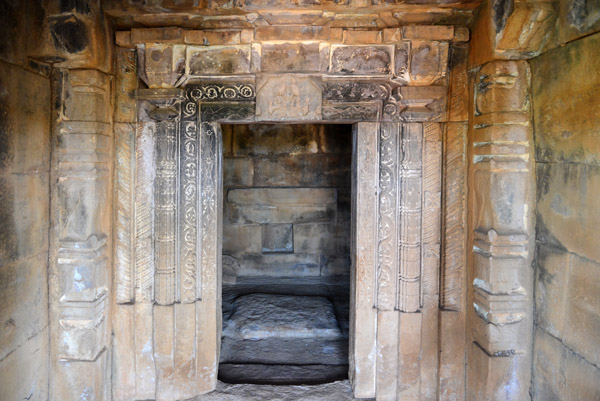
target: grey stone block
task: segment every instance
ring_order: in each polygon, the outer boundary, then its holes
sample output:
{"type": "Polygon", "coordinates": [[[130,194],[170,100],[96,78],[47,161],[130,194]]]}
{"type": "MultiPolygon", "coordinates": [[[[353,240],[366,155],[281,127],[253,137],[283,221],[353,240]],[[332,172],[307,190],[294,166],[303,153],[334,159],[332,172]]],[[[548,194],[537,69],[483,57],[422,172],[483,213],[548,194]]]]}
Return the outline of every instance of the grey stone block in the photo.
{"type": "Polygon", "coordinates": [[[230,222],[237,223],[291,223],[300,222],[331,221],[335,216],[337,198],[336,189],[316,188],[249,188],[247,189],[234,189],[229,191],[227,199],[230,222]]]}
{"type": "Polygon", "coordinates": [[[307,224],[294,224],[294,248],[296,252],[322,254],[349,254],[350,250],[350,224],[320,223],[311,223],[307,224]]]}
{"type": "Polygon", "coordinates": [[[240,270],[237,277],[246,276],[291,277],[320,276],[320,261],[318,255],[300,254],[268,254],[266,255],[245,255],[240,258],[240,270]]]}
{"type": "Polygon", "coordinates": [[[262,226],[262,253],[294,253],[293,232],[292,224],[267,224],[262,226]]]}
{"type": "Polygon", "coordinates": [[[261,227],[258,225],[237,225],[223,224],[223,253],[236,255],[244,253],[251,254],[259,254],[261,250],[261,227]]]}
{"type": "Polygon", "coordinates": [[[224,186],[251,186],[253,182],[254,172],[254,163],[253,159],[247,158],[224,158],[223,173],[224,186]]]}

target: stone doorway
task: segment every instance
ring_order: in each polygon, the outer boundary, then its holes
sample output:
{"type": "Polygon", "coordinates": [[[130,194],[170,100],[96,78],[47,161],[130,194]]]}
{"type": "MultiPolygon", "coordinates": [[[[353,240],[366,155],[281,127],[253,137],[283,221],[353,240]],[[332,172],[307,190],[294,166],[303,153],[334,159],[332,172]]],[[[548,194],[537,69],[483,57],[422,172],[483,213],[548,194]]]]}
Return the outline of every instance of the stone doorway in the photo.
{"type": "Polygon", "coordinates": [[[227,125],[222,127],[224,147],[223,172],[223,330],[218,380],[231,383],[276,384],[318,384],[348,378],[348,367],[350,255],[352,129],[350,125],[318,124],[273,124],[227,125]]]}
{"type": "MultiPolygon", "coordinates": [[[[129,366],[137,372],[146,372],[116,386],[140,399],[185,399],[216,388],[221,348],[222,312],[221,281],[222,277],[221,238],[223,124],[283,123],[288,124],[352,124],[352,181],[350,235],[350,279],[348,373],[355,397],[371,398],[376,394],[396,394],[398,388],[420,388],[421,377],[429,388],[435,388],[438,362],[438,326],[441,243],[442,137],[446,132],[446,86],[404,86],[400,81],[362,75],[351,82],[335,75],[303,74],[269,74],[233,76],[194,76],[192,70],[173,88],[137,89],[137,127],[133,144],[135,164],[131,170],[130,159],[117,166],[117,176],[136,173],[132,207],[135,222],[129,235],[127,226],[116,228],[118,238],[133,238],[130,244],[120,240],[116,249],[130,252],[134,263],[116,267],[116,304],[124,312],[114,321],[117,352],[121,356],[113,368],[117,375],[129,366]]],[[[462,294],[464,284],[444,278],[444,292],[462,294]]],[[[153,51],[150,47],[140,51],[138,72],[154,73],[143,52],[153,51]]]]}

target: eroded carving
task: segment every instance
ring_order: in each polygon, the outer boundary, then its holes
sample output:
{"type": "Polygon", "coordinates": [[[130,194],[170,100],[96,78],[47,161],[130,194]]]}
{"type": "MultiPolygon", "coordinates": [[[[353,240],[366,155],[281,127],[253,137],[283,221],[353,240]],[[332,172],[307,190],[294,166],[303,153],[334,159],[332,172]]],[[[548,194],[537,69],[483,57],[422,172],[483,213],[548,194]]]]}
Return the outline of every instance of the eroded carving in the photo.
{"type": "Polygon", "coordinates": [[[253,121],[255,113],[255,102],[230,102],[222,103],[207,103],[201,104],[201,120],[209,122],[215,121],[226,122],[253,121]]]}
{"type": "Polygon", "coordinates": [[[397,251],[398,247],[398,214],[399,154],[400,132],[399,123],[383,123],[380,128],[379,149],[379,216],[378,249],[378,265],[377,269],[378,283],[378,293],[377,306],[379,310],[393,310],[396,304],[397,293],[398,257],[397,251]]]}
{"type": "Polygon", "coordinates": [[[322,92],[320,83],[317,77],[288,75],[273,75],[260,77],[257,81],[257,85],[258,91],[256,105],[256,119],[264,121],[289,120],[321,120],[321,114],[322,92]]]}
{"type": "Polygon", "coordinates": [[[341,103],[323,104],[323,119],[327,120],[350,121],[378,121],[380,114],[380,104],[373,102],[367,102],[363,103],[341,103]]]}
{"type": "Polygon", "coordinates": [[[323,97],[324,100],[345,102],[353,102],[373,100],[387,100],[392,92],[392,83],[384,81],[353,81],[329,80],[324,82],[323,97]]]}

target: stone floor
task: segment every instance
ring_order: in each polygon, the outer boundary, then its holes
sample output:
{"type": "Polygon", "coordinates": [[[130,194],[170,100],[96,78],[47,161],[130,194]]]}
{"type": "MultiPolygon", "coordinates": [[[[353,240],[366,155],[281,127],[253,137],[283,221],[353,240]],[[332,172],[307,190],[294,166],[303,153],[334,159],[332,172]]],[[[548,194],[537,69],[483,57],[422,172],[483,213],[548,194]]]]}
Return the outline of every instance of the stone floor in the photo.
{"type": "MultiPolygon", "coordinates": [[[[359,400],[353,397],[350,382],[346,380],[325,384],[309,386],[305,385],[265,385],[243,384],[227,384],[219,381],[216,390],[208,394],[197,397],[188,401],[348,401],[359,400]]],[[[369,400],[361,399],[363,401],[369,400]]]]}
{"type": "Polygon", "coordinates": [[[224,318],[221,357],[219,368],[219,379],[228,383],[276,384],[321,384],[347,378],[348,364],[348,281],[343,279],[266,279],[239,279],[236,285],[223,285],[223,306],[224,318]]]}

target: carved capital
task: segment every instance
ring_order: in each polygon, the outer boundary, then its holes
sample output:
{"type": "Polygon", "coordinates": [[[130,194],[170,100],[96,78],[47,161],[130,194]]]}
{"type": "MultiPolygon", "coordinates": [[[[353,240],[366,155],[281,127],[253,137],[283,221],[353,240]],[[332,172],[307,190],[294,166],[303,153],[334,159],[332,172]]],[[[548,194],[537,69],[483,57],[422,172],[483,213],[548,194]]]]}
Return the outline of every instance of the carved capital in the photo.
{"type": "Polygon", "coordinates": [[[185,90],[180,88],[171,88],[167,89],[140,89],[136,91],[136,96],[139,101],[147,102],[147,106],[145,109],[150,118],[157,121],[172,120],[179,116],[179,111],[178,106],[182,101],[186,99],[185,90]]]}

